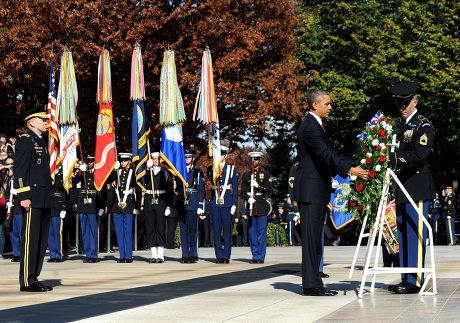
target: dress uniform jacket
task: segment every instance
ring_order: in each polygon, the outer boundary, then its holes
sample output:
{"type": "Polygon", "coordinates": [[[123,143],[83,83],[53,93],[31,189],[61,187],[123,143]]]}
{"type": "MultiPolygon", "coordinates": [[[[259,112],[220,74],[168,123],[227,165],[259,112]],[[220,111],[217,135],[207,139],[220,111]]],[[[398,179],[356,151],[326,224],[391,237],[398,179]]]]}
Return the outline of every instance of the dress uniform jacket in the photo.
{"type": "Polygon", "coordinates": [[[62,171],[61,171],[56,174],[55,178],[54,187],[53,185],[54,195],[55,205],[53,209],[51,211],[51,215],[54,216],[59,216],[61,211],[65,211],[66,209],[66,194],[65,190],[63,186],[63,178],[62,171]]]}
{"type": "Polygon", "coordinates": [[[455,196],[452,192],[447,195],[447,196],[445,200],[445,211],[443,217],[445,217],[446,226],[448,239],[448,244],[451,245],[455,245],[456,243],[456,238],[455,219],[456,215],[455,204],[456,206],[455,200],[455,196]]]}
{"type": "Polygon", "coordinates": [[[62,227],[63,223],[60,217],[61,211],[66,211],[66,194],[65,190],[63,186],[63,175],[61,170],[55,175],[54,188],[54,193],[55,207],[51,211],[51,215],[50,228],[48,240],[48,246],[50,253],[50,261],[55,261],[55,259],[61,259],[63,254],[62,249],[62,227]]]}
{"type": "MultiPolygon", "coordinates": [[[[226,163],[223,167],[222,172],[219,178],[220,189],[219,196],[217,196],[217,186],[213,186],[213,189],[211,190],[210,207],[230,207],[238,204],[238,177],[237,172],[235,166],[226,163]],[[223,204],[217,204],[217,198],[223,197],[223,204]],[[224,193],[224,195],[221,194],[224,193]]],[[[212,166],[208,166],[208,177],[212,182],[213,178],[212,166]]]]}
{"type": "Polygon", "coordinates": [[[103,207],[102,202],[94,184],[94,169],[89,169],[85,171],[85,175],[81,174],[75,177],[74,180],[75,191],[76,196],[77,212],[81,213],[92,214],[97,214],[99,209],[103,207]],[[85,184],[85,178],[86,180],[86,187],[85,184]]]}
{"type": "MultiPolygon", "coordinates": [[[[12,201],[13,205],[10,212],[11,212],[10,227],[9,225],[10,231],[9,233],[12,246],[13,256],[15,261],[19,261],[22,230],[23,225],[22,216],[22,209],[16,196],[15,190],[13,188],[13,197],[12,201]]],[[[6,197],[9,202],[11,193],[13,187],[12,185],[14,181],[12,176],[6,177],[7,183],[6,197]]]]}
{"type": "Polygon", "coordinates": [[[54,207],[54,199],[49,166],[49,156],[45,140],[29,129],[26,134],[20,136],[16,144],[16,153],[14,165],[14,175],[15,173],[14,185],[17,195],[17,202],[29,199],[31,202],[31,209],[27,210],[23,210],[24,217],[21,244],[21,260],[19,278],[21,287],[27,287],[38,283],[37,278],[40,274],[46,249],[49,229],[50,213],[50,209],[54,207]]]}
{"type": "MultiPolygon", "coordinates": [[[[429,121],[417,111],[409,121],[399,126],[397,138],[400,144],[399,148],[392,157],[395,163],[395,168],[400,170],[398,176],[400,180],[414,201],[425,200],[432,200],[435,196],[435,190],[431,172],[428,164],[427,159],[432,150],[434,137],[433,127],[429,121]]],[[[409,201],[400,188],[397,189],[397,203],[406,203],[409,201]]]]}
{"type": "Polygon", "coordinates": [[[199,208],[204,210],[205,196],[205,185],[204,180],[203,173],[200,169],[196,169],[192,165],[188,171],[188,186],[186,190],[185,210],[190,211],[195,211],[199,208]]]}
{"type": "MultiPolygon", "coordinates": [[[[260,187],[254,187],[254,195],[253,197],[255,200],[252,213],[253,216],[268,215],[271,210],[271,205],[267,200],[271,194],[272,186],[272,179],[271,175],[267,172],[263,170],[259,170],[254,172],[254,178],[260,187]]],[[[242,176],[241,193],[241,197],[246,201],[250,198],[251,190],[251,172],[247,172],[242,176]]],[[[249,211],[249,203],[247,203],[246,211],[249,211]]]]}
{"type": "Polygon", "coordinates": [[[124,169],[120,169],[116,171],[117,177],[116,175],[117,187],[111,187],[108,192],[107,199],[107,205],[111,212],[119,214],[123,213],[128,214],[133,214],[133,210],[137,208],[136,200],[137,192],[136,193],[137,186],[135,182],[135,173],[133,169],[126,170],[124,169]],[[125,199],[126,206],[123,208],[120,207],[119,203],[123,201],[126,194],[126,201],[125,199]],[[128,183],[129,174],[131,170],[131,177],[128,183]],[[118,196],[117,193],[117,189],[118,191],[118,196]]]}

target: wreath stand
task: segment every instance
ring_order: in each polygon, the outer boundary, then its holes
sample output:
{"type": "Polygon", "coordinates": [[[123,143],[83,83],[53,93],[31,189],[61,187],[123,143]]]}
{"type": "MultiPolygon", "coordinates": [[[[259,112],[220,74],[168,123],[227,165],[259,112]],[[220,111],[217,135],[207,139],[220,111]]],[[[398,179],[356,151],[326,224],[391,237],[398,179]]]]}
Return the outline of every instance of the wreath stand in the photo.
{"type": "MultiPolygon", "coordinates": [[[[427,273],[424,283],[420,290],[419,295],[436,295],[437,291],[435,265],[434,250],[433,243],[429,243],[430,253],[430,263],[431,267],[420,268],[416,267],[385,267],[379,266],[380,253],[383,231],[383,226],[386,220],[385,213],[387,197],[389,190],[390,178],[394,179],[397,184],[409,201],[414,209],[418,211],[418,216],[422,219],[423,223],[427,228],[430,242],[434,241],[431,226],[415,203],[394,172],[391,168],[387,168],[375,222],[370,232],[364,233],[368,217],[369,216],[365,216],[358,241],[349,275],[349,278],[351,278],[356,262],[361,242],[364,237],[371,237],[368,241],[364,267],[363,268],[363,274],[359,291],[358,298],[362,298],[366,281],[367,275],[373,275],[371,285],[370,293],[374,293],[375,282],[377,274],[388,273],[427,273]],[[432,279],[432,292],[426,291],[427,286],[430,279],[432,279]],[[371,259],[375,251],[374,266],[370,268],[371,259]],[[378,241],[376,246],[374,245],[378,233],[378,241]]],[[[394,137],[391,147],[392,152],[396,146],[394,137]]]]}

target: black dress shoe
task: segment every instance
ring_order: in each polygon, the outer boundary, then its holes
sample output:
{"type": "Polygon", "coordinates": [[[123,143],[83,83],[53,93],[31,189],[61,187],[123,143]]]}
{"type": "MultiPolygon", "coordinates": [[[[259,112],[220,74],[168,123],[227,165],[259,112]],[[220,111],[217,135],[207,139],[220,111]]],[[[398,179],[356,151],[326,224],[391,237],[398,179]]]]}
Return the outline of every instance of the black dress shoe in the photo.
{"type": "Polygon", "coordinates": [[[12,257],[11,262],[20,262],[20,257],[18,256],[13,256],[13,259],[12,257]]]}
{"type": "Polygon", "coordinates": [[[248,262],[251,264],[257,264],[258,262],[258,260],[253,260],[253,259],[248,262]]]}
{"type": "Polygon", "coordinates": [[[192,262],[195,263],[199,261],[199,258],[197,257],[191,257],[192,262]]]}
{"type": "Polygon", "coordinates": [[[54,262],[56,262],[56,259],[54,258],[50,258],[46,261],[49,263],[54,262]]]}
{"type": "Polygon", "coordinates": [[[157,261],[155,262],[160,263],[164,263],[164,260],[160,258],[159,258],[155,260],[157,261]]]}
{"type": "Polygon", "coordinates": [[[20,287],[20,291],[29,292],[46,292],[46,289],[37,284],[33,284],[29,286],[22,286],[20,287]]]}
{"type": "Polygon", "coordinates": [[[216,261],[216,264],[220,264],[224,263],[224,259],[220,258],[219,257],[216,261]]]}
{"type": "Polygon", "coordinates": [[[91,258],[91,263],[96,263],[100,262],[100,259],[98,258],[91,258]]]}
{"type": "Polygon", "coordinates": [[[133,261],[133,259],[131,258],[129,259],[124,259],[124,262],[127,263],[132,263],[133,261]]]}
{"type": "Polygon", "coordinates": [[[398,284],[394,285],[389,285],[388,287],[388,291],[392,292],[393,291],[395,287],[405,286],[406,284],[406,282],[402,281],[398,284]]]}
{"type": "Polygon", "coordinates": [[[329,278],[330,276],[329,275],[324,273],[325,272],[319,272],[320,277],[323,278],[329,278]]]}
{"type": "Polygon", "coordinates": [[[157,261],[158,260],[154,258],[150,258],[149,263],[156,263],[157,261]]]}
{"type": "Polygon", "coordinates": [[[190,258],[183,258],[179,261],[183,264],[187,264],[191,263],[191,262],[190,258]]]}
{"type": "Polygon", "coordinates": [[[301,293],[305,296],[334,296],[338,294],[338,291],[328,290],[324,288],[306,288],[308,289],[303,289],[303,293],[301,293]]]}
{"type": "Polygon", "coordinates": [[[83,263],[91,263],[91,261],[92,263],[91,258],[85,258],[83,261],[83,263]]]}
{"type": "Polygon", "coordinates": [[[224,258],[223,263],[228,264],[229,264],[230,260],[226,259],[225,260],[224,258]]]}
{"type": "Polygon", "coordinates": [[[118,263],[124,263],[125,261],[125,259],[120,258],[115,261],[118,263]]]}
{"type": "Polygon", "coordinates": [[[47,291],[52,291],[53,289],[53,287],[45,285],[40,282],[37,282],[37,284],[38,286],[43,288],[47,291]]]}
{"type": "Polygon", "coordinates": [[[264,262],[264,260],[258,260],[259,265],[260,264],[263,264],[264,262]]]}
{"type": "Polygon", "coordinates": [[[415,294],[420,292],[421,287],[419,287],[415,285],[407,283],[405,285],[399,286],[394,287],[392,291],[396,294],[415,294]]]}

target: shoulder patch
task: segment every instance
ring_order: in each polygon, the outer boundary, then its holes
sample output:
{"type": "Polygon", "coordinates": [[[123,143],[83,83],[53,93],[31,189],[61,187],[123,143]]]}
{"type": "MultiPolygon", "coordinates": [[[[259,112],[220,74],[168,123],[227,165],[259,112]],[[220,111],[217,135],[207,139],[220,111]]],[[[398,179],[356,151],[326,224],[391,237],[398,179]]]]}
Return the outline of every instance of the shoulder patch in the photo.
{"type": "Polygon", "coordinates": [[[419,143],[424,146],[428,144],[428,138],[426,134],[423,134],[420,138],[419,143]]]}

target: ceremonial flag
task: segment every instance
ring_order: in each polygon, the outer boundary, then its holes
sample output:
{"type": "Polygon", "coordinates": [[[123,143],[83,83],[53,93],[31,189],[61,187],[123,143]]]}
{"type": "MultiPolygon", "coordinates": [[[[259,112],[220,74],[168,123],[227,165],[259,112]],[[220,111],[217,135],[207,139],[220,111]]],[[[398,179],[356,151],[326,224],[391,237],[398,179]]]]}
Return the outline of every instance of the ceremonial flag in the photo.
{"type": "Polygon", "coordinates": [[[162,131],[161,151],[160,155],[163,162],[166,163],[166,168],[172,173],[181,179],[182,182],[187,183],[187,171],[184,152],[183,144],[182,127],[175,125],[165,126],[162,131]]]}
{"type": "Polygon", "coordinates": [[[77,146],[80,144],[79,139],[79,129],[77,120],[76,109],[78,101],[78,92],[74,67],[73,60],[71,52],[66,49],[61,57],[61,66],[58,92],[56,106],[56,117],[60,126],[60,158],[62,162],[62,167],[64,183],[63,183],[67,193],[72,186],[72,178],[73,168],[77,161],[77,146]]]}
{"type": "Polygon", "coordinates": [[[336,229],[340,229],[344,227],[348,224],[353,221],[352,214],[347,212],[348,196],[351,190],[350,187],[350,177],[343,178],[337,174],[333,179],[332,186],[336,190],[331,194],[330,203],[332,208],[331,213],[331,217],[332,223],[336,229]]]}
{"type": "Polygon", "coordinates": [[[54,63],[54,58],[52,52],[50,59],[49,89],[48,98],[47,112],[50,121],[49,134],[48,149],[50,157],[50,173],[53,183],[57,172],[57,168],[59,151],[59,126],[56,117],[56,96],[57,96],[55,84],[54,63]]]}
{"type": "Polygon", "coordinates": [[[181,123],[185,120],[185,113],[182,98],[178,84],[174,59],[174,51],[168,49],[164,54],[161,73],[160,88],[160,122],[164,127],[162,131],[162,138],[160,155],[161,161],[165,166],[168,169],[182,181],[185,189],[188,185],[184,149],[183,144],[182,127],[181,123]]]}
{"type": "Polygon", "coordinates": [[[146,163],[149,158],[148,153],[149,152],[148,139],[150,132],[148,117],[145,110],[144,101],[146,97],[145,92],[143,66],[143,62],[140,45],[136,44],[132,54],[131,71],[130,97],[134,102],[132,122],[132,147],[133,161],[138,162],[135,169],[136,183],[145,191],[145,182],[144,177],[146,173],[146,163]]]}
{"type": "Polygon", "coordinates": [[[213,158],[213,178],[214,184],[222,172],[220,148],[220,135],[219,122],[217,108],[217,102],[213,77],[212,57],[209,49],[207,46],[203,53],[202,60],[201,76],[198,94],[195,105],[193,120],[200,120],[203,124],[207,125],[208,131],[208,140],[209,156],[213,158]]]}
{"type": "Polygon", "coordinates": [[[112,102],[111,74],[110,63],[110,56],[108,50],[104,49],[100,56],[98,68],[97,102],[99,102],[99,111],[96,132],[96,147],[95,154],[94,177],[94,185],[99,192],[114,168],[116,160],[116,151],[114,125],[112,102]]]}

